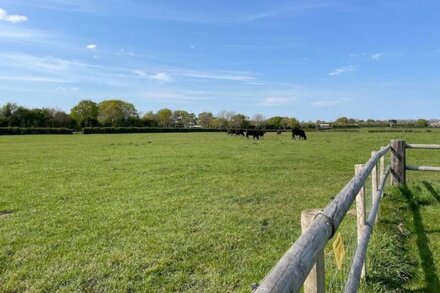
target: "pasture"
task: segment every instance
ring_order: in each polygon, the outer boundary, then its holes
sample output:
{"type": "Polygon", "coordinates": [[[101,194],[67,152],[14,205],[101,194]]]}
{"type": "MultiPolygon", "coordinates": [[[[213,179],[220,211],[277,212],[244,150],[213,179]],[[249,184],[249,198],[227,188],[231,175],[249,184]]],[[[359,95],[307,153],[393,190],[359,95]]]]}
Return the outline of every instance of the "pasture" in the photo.
{"type": "MultiPolygon", "coordinates": [[[[353,164],[366,162],[372,152],[396,137],[415,143],[440,143],[440,133],[323,133],[307,132],[307,141],[292,141],[290,133],[279,135],[268,133],[259,141],[213,133],[41,136],[0,136],[0,288],[1,292],[80,291],[100,292],[193,291],[249,291],[253,283],[259,282],[300,234],[300,210],[324,207],[353,175],[353,164]]],[[[431,151],[409,151],[407,164],[440,166],[440,153],[431,151]]],[[[328,282],[336,293],[347,271],[336,271],[330,248],[326,253],[330,271],[328,282]]],[[[423,181],[439,187],[439,174],[412,172],[407,174],[409,183],[416,185],[423,181]]],[[[354,231],[355,220],[347,217],[340,229],[348,235],[354,231]]],[[[349,257],[352,237],[346,237],[349,257]]]]}

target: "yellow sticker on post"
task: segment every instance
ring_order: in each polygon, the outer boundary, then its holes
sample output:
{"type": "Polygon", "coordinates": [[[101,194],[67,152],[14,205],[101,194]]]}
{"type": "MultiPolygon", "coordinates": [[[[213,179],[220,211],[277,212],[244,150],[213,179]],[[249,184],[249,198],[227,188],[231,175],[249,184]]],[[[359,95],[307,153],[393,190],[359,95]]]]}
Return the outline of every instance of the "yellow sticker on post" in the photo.
{"type": "Polygon", "coordinates": [[[337,266],[339,270],[341,270],[343,262],[345,255],[345,250],[343,240],[340,232],[338,232],[335,240],[333,243],[333,250],[335,255],[336,261],[337,266]]]}

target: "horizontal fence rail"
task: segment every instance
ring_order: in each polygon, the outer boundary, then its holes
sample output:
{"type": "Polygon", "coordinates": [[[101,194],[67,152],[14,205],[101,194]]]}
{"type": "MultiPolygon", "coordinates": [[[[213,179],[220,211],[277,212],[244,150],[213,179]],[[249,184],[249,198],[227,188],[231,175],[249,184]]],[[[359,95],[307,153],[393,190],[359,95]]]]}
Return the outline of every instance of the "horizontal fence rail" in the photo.
{"type": "Polygon", "coordinates": [[[391,170],[389,165],[386,170],[384,175],[382,176],[380,184],[375,196],[373,206],[366,221],[364,230],[361,237],[360,242],[357,247],[350,270],[347,285],[346,283],[345,292],[348,293],[357,292],[360,282],[362,270],[366,256],[368,245],[370,238],[376,219],[379,209],[380,201],[383,195],[385,184],[391,170]]]}
{"type": "Polygon", "coordinates": [[[406,148],[415,149],[440,149],[440,145],[434,144],[406,144],[406,148]]]}
{"type": "Polygon", "coordinates": [[[388,145],[374,154],[355,177],[352,178],[346,186],[342,189],[331,203],[320,213],[315,218],[306,232],[300,236],[264,279],[255,292],[259,293],[266,292],[296,292],[300,290],[307,276],[314,264],[318,252],[322,250],[328,241],[333,235],[339,226],[361,188],[364,186],[369,175],[380,159],[383,156],[390,150],[390,145],[388,145]]]}
{"type": "Polygon", "coordinates": [[[424,166],[406,166],[406,170],[415,171],[429,171],[440,172],[440,167],[424,166]]]}
{"type": "MultiPolygon", "coordinates": [[[[405,163],[405,171],[423,171],[440,172],[440,167],[428,166],[416,166],[406,165],[405,163]]],[[[436,144],[410,144],[406,143],[405,145],[405,149],[440,149],[440,145],[436,144]]]]}
{"type": "Polygon", "coordinates": [[[323,254],[324,247],[333,236],[356,198],[358,241],[345,288],[345,292],[357,292],[362,278],[366,275],[366,258],[368,246],[374,225],[377,220],[387,178],[391,175],[391,184],[399,186],[406,184],[406,171],[435,171],[440,172],[440,167],[422,166],[406,166],[406,149],[440,149],[440,145],[428,144],[408,144],[402,140],[392,140],[390,144],[376,152],[372,152],[371,158],[363,165],[359,164],[355,165],[355,175],[336,196],[333,201],[322,210],[307,210],[302,212],[301,221],[304,233],[298,238],[267,275],[254,292],[298,292],[304,284],[304,292],[325,292],[325,276],[323,254]],[[372,207],[368,215],[369,219],[365,220],[365,182],[371,173],[372,201],[372,207]],[[391,152],[390,163],[385,170],[385,161],[384,154],[391,152]],[[314,214],[313,218],[309,213],[314,214]],[[303,225],[303,221],[308,223],[303,225]]]}

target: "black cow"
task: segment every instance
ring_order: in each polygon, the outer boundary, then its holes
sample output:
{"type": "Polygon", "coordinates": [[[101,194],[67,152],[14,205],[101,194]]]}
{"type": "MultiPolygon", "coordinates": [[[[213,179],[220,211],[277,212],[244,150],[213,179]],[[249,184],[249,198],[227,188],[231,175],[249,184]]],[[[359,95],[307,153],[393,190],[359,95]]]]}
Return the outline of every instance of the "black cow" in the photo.
{"type": "Polygon", "coordinates": [[[299,139],[302,139],[307,140],[307,138],[304,130],[302,130],[298,128],[293,128],[292,131],[292,139],[295,139],[296,140],[295,136],[299,136],[299,139]]]}
{"type": "Polygon", "coordinates": [[[235,134],[238,136],[243,136],[244,138],[245,134],[245,133],[243,129],[239,129],[238,131],[237,129],[235,134]]]}
{"type": "Polygon", "coordinates": [[[251,129],[246,131],[246,138],[248,138],[249,140],[250,136],[252,136],[254,140],[255,139],[259,140],[259,139],[264,137],[265,131],[261,130],[257,130],[251,129]]]}
{"type": "Polygon", "coordinates": [[[243,129],[229,129],[227,132],[227,134],[232,135],[239,136],[243,136],[244,138],[245,134],[245,133],[243,129]]]}

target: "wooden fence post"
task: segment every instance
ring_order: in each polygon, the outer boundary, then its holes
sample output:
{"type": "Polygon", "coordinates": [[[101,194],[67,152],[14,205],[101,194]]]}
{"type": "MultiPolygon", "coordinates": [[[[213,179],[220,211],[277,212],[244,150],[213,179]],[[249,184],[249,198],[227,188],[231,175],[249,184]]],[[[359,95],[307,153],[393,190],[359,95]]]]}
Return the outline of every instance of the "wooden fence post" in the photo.
{"type": "MultiPolygon", "coordinates": [[[[316,257],[316,262],[304,283],[304,293],[325,293],[325,275],[324,254],[324,250],[321,250],[316,257]]],[[[308,210],[303,210],[301,213],[301,225],[302,233],[304,233],[307,229],[316,215],[322,210],[319,209],[312,209],[308,210]]]]}
{"type": "MultiPolygon", "coordinates": [[[[380,167],[379,178],[379,182],[381,181],[383,176],[384,176],[385,170],[385,156],[382,156],[380,160],[380,167]]],[[[381,150],[382,150],[386,147],[384,147],[382,145],[381,150]]]]}
{"type": "MultiPolygon", "coordinates": [[[[378,186],[380,181],[381,182],[383,177],[385,174],[385,156],[382,156],[380,159],[379,170],[378,183],[377,182],[378,186]]],[[[375,219],[375,223],[376,223],[379,215],[380,208],[379,206],[378,212],[375,219]]],[[[379,149],[383,150],[385,147],[383,146],[379,149]]]]}
{"type": "Polygon", "coordinates": [[[391,140],[391,181],[392,185],[399,186],[406,184],[406,161],[405,150],[406,144],[404,140],[391,140]]]}
{"type": "MultiPolygon", "coordinates": [[[[365,186],[363,186],[360,190],[356,197],[356,201],[357,221],[357,242],[359,246],[360,242],[363,232],[365,228],[366,215],[365,210],[365,186]]],[[[358,174],[361,170],[363,168],[363,164],[356,164],[355,167],[355,175],[359,175],[358,174]]],[[[363,266],[361,276],[361,278],[364,278],[366,274],[366,261],[365,259],[363,266]]]]}
{"type": "MultiPolygon", "coordinates": [[[[372,190],[372,206],[373,204],[374,203],[378,187],[377,164],[378,163],[376,163],[373,168],[371,174],[372,185],[371,183],[372,190]]],[[[372,158],[376,153],[375,151],[372,151],[371,154],[372,158]]]]}

